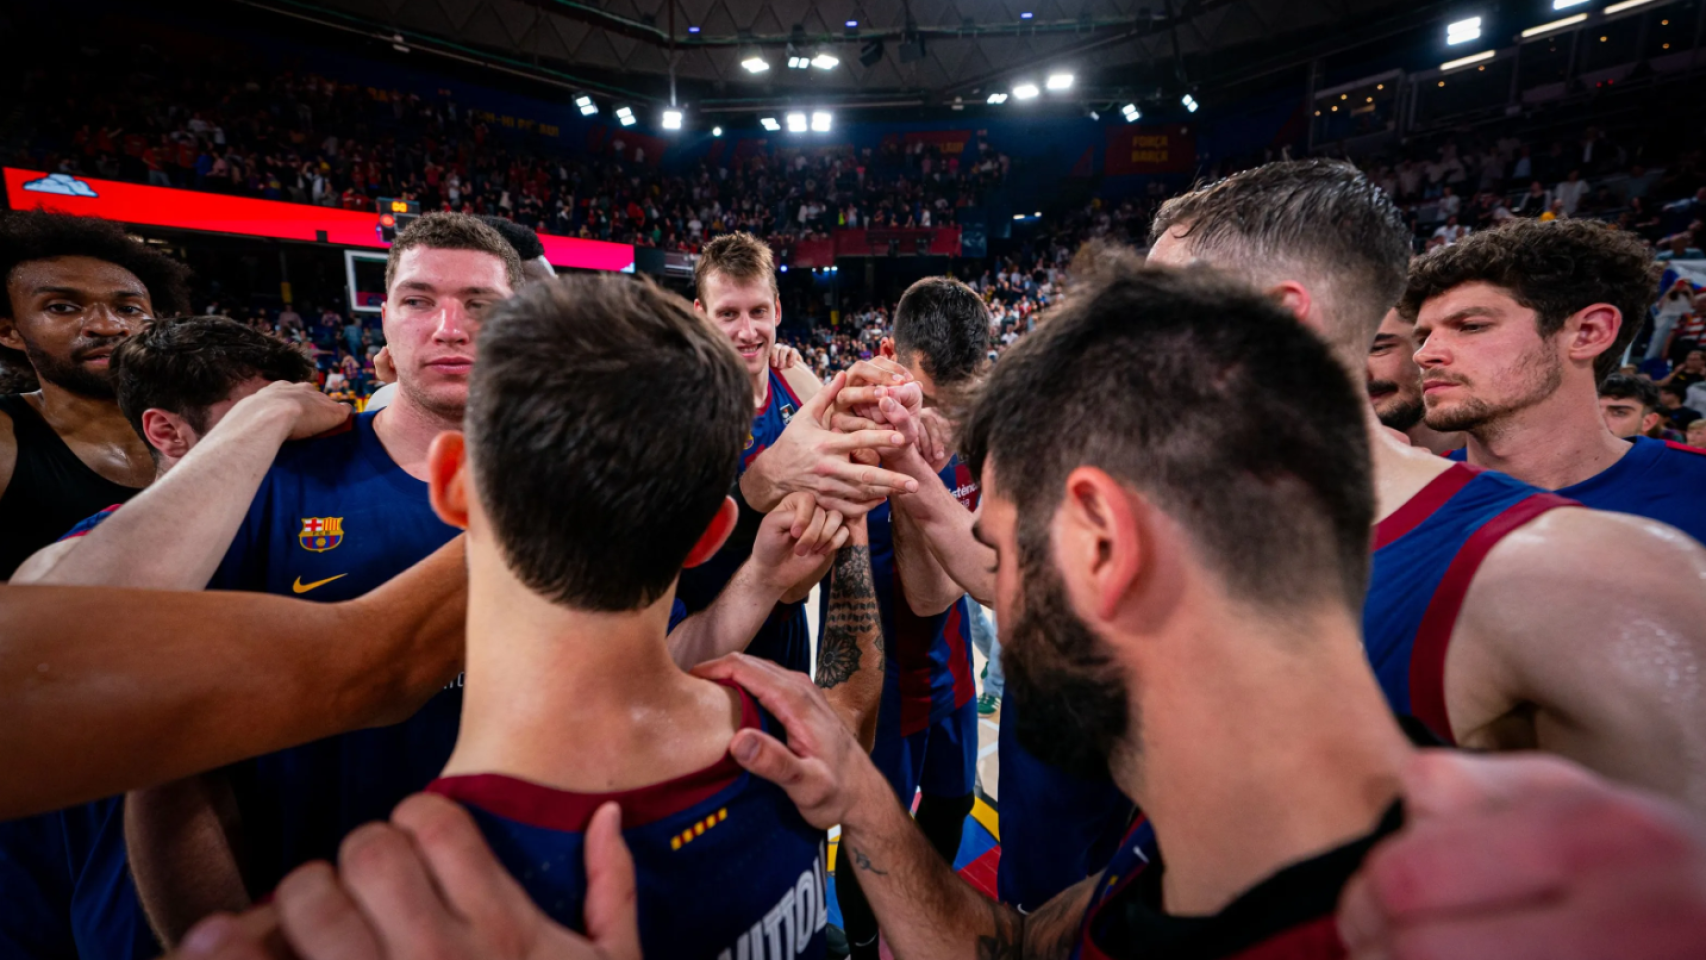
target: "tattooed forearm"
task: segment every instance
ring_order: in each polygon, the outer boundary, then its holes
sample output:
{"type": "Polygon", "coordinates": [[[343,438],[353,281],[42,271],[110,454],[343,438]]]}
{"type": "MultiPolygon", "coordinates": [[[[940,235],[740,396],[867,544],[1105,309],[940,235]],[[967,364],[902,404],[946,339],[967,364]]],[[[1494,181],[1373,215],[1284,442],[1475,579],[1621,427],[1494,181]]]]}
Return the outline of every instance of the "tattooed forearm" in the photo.
{"type": "Polygon", "coordinates": [[[1034,955],[1024,950],[1024,918],[1015,911],[991,900],[986,902],[993,934],[978,936],[977,960],[1025,960],[1034,955]]]}
{"type": "Polygon", "coordinates": [[[849,680],[861,669],[864,645],[871,644],[882,652],[881,625],[871,572],[869,547],[865,545],[848,545],[838,552],[832,571],[830,603],[819,653],[816,683],[824,689],[832,689],[849,680]]]}
{"type": "Polygon", "coordinates": [[[879,876],[887,876],[887,871],[875,867],[869,857],[856,848],[848,847],[848,851],[852,856],[858,871],[872,873],[879,876]]]}

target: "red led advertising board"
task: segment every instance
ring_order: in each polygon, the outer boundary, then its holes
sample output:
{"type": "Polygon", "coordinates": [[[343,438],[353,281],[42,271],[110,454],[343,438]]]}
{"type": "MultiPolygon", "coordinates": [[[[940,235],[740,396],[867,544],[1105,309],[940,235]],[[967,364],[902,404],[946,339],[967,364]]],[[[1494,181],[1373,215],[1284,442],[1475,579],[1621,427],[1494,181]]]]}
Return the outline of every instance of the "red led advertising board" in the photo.
{"type": "MultiPolygon", "coordinates": [[[[49,174],[7,167],[3,170],[8,204],[13,209],[51,209],[72,214],[97,216],[129,224],[370,248],[386,248],[376,231],[380,214],[118,182],[63,174],[49,174]]],[[[547,258],[554,266],[632,272],[635,258],[632,245],[541,235],[547,258]]]]}

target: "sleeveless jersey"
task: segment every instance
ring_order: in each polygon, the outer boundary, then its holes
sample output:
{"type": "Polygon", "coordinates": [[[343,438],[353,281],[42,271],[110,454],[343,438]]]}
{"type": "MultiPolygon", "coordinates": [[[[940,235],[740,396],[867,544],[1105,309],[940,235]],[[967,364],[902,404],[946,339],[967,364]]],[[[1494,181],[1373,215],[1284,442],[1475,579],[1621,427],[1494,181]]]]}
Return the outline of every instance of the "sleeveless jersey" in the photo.
{"type": "Polygon", "coordinates": [[[1172,916],[1162,910],[1160,893],[1164,862],[1155,849],[1152,827],[1141,820],[1131,828],[1095,889],[1072,956],[1073,960],[1108,960],[1134,958],[1149,960],[1219,960],[1342,960],[1347,952],[1338,934],[1335,915],[1340,894],[1374,845],[1403,826],[1403,806],[1394,802],[1371,833],[1312,858],[1286,866],[1249,889],[1213,916],[1172,916]]]}
{"type": "MultiPolygon", "coordinates": [[[[807,824],[782,789],[743,770],[727,755],[711,767],[666,783],[613,794],[573,794],[494,773],[441,778],[428,788],[467,806],[499,859],[547,915],[570,928],[584,931],[583,906],[586,890],[583,832],[599,805],[615,799],[622,808],[623,835],[634,860],[641,943],[645,957],[715,960],[789,960],[826,955],[825,835],[807,824]]],[[[757,727],[781,738],[785,731],[742,689],[742,727],[757,727]]]]}
{"type": "Polygon", "coordinates": [[[74,957],[86,960],[152,960],[163,952],[149,925],[129,873],[123,838],[123,797],[112,797],[60,811],[0,823],[0,958],[74,957]]]}
{"type": "Polygon", "coordinates": [[[76,523],[110,505],[127,501],[141,490],[111,482],[83,463],[22,395],[0,396],[0,411],[11,419],[18,455],[12,476],[0,498],[0,581],[9,579],[18,566],[33,553],[57,540],[76,523]]]}
{"type": "Polygon", "coordinates": [[[1397,714],[1414,716],[1446,742],[1453,742],[1445,698],[1444,671],[1447,648],[1463,601],[1485,555],[1506,535],[1550,509],[1578,504],[1496,472],[1459,463],[1441,474],[1376,527],[1371,579],[1363,610],[1364,647],[1389,704],[1397,714]]]}
{"type": "MultiPolygon", "coordinates": [[[[1672,525],[1706,545],[1706,452],[1680,443],[1638,436],[1630,441],[1633,448],[1614,464],[1591,478],[1552,492],[1593,509],[1637,515],[1672,525]]],[[[1466,450],[1460,449],[1447,455],[1450,460],[1466,461],[1466,450]]]]}
{"type": "MultiPolygon", "coordinates": [[[[327,602],[346,600],[365,594],[430,554],[459,533],[432,513],[427,484],[408,475],[393,461],[374,432],[372,415],[359,415],[341,432],[284,445],[209,587],[265,592],[327,602]]],[[[245,828],[247,879],[254,893],[268,892],[291,869],[312,859],[333,859],[343,836],[364,822],[387,819],[396,803],[432,782],[447,761],[459,728],[462,694],[460,678],[399,725],[347,733],[228,767],[245,828]]]]}
{"type": "MultiPolygon", "coordinates": [[[[689,614],[696,613],[710,605],[750,555],[757,526],[743,524],[718,553],[705,563],[682,571],[677,593],[689,614]]],[[[801,672],[809,672],[811,643],[803,601],[791,604],[778,604],[744,652],[801,672]]],[[[755,416],[751,434],[741,456],[739,471],[741,475],[763,451],[774,444],[803,404],[781,375],[772,368],[769,373],[769,396],[765,407],[755,416]]]]}
{"type": "MultiPolygon", "coordinates": [[[[890,503],[886,501],[867,515],[872,574],[888,658],[881,709],[896,714],[901,737],[917,733],[975,699],[969,626],[969,601],[963,597],[942,613],[925,618],[915,614],[907,603],[895,559],[890,503]]],[[[976,511],[980,490],[968,467],[955,458],[937,475],[968,510],[976,511]]]]}

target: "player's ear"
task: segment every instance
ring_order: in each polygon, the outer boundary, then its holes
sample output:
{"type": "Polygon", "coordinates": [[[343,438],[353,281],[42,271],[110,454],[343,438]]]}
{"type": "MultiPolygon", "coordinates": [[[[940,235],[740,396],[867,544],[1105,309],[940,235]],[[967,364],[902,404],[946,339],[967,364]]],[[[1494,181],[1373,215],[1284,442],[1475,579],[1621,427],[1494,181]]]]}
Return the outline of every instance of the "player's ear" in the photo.
{"type": "Polygon", "coordinates": [[[891,360],[896,359],[896,354],[893,339],[889,337],[885,337],[881,339],[879,347],[879,355],[891,360]]]}
{"type": "Polygon", "coordinates": [[[157,407],[144,410],[141,420],[145,441],[162,455],[174,459],[181,459],[195,443],[193,437],[186,432],[188,426],[179,418],[157,407]]]}
{"type": "Polygon", "coordinates": [[[1306,327],[1321,335],[1327,332],[1321,328],[1321,320],[1313,313],[1313,298],[1307,287],[1297,281],[1287,280],[1278,284],[1269,291],[1269,295],[1306,327]]]}
{"type": "Polygon", "coordinates": [[[1113,620],[1144,565],[1150,562],[1152,549],[1133,503],[1133,494],[1105,472],[1095,467],[1078,467],[1065,480],[1063,500],[1056,513],[1054,536],[1055,559],[1070,596],[1094,619],[1113,620]]]}
{"type": "Polygon", "coordinates": [[[469,512],[466,451],[464,435],[458,431],[444,431],[434,438],[428,452],[428,477],[430,502],[436,514],[446,523],[460,529],[467,529],[469,512]]]}
{"type": "Polygon", "coordinates": [[[739,511],[735,501],[726,496],[718,511],[704,532],[691,550],[683,564],[685,568],[695,567],[707,561],[719,551],[732,532],[738,519],[739,511]]]}
{"type": "Polygon", "coordinates": [[[1567,328],[1574,331],[1569,337],[1568,352],[1571,359],[1589,361],[1613,347],[1623,320],[1620,309],[1609,304],[1600,303],[1592,305],[1577,313],[1567,328]]]}
{"type": "Polygon", "coordinates": [[[18,332],[16,323],[13,317],[0,314],[0,345],[19,351],[25,350],[25,345],[21,336],[18,332]]]}
{"type": "Polygon", "coordinates": [[[1656,412],[1651,412],[1643,416],[1640,426],[1640,431],[1642,435],[1648,435],[1654,428],[1658,426],[1663,416],[1656,412]]]}

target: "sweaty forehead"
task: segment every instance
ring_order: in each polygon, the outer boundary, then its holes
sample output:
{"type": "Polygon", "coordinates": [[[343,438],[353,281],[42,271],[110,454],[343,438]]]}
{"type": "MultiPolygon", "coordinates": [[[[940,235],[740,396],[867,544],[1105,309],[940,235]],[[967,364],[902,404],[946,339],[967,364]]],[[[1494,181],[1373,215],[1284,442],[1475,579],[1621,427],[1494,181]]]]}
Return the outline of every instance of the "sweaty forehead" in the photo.
{"type": "Polygon", "coordinates": [[[16,266],[7,279],[8,292],[16,296],[30,297],[45,289],[61,289],[74,290],[85,295],[103,297],[118,294],[147,298],[149,293],[143,283],[127,269],[111,262],[91,257],[68,256],[25,261],[16,266]]]}
{"type": "Polygon", "coordinates": [[[1183,266],[1196,262],[1197,258],[1189,243],[1182,235],[1189,231],[1189,225],[1181,224],[1174,224],[1157,237],[1148,254],[1148,262],[1166,266],[1183,266]]]}

